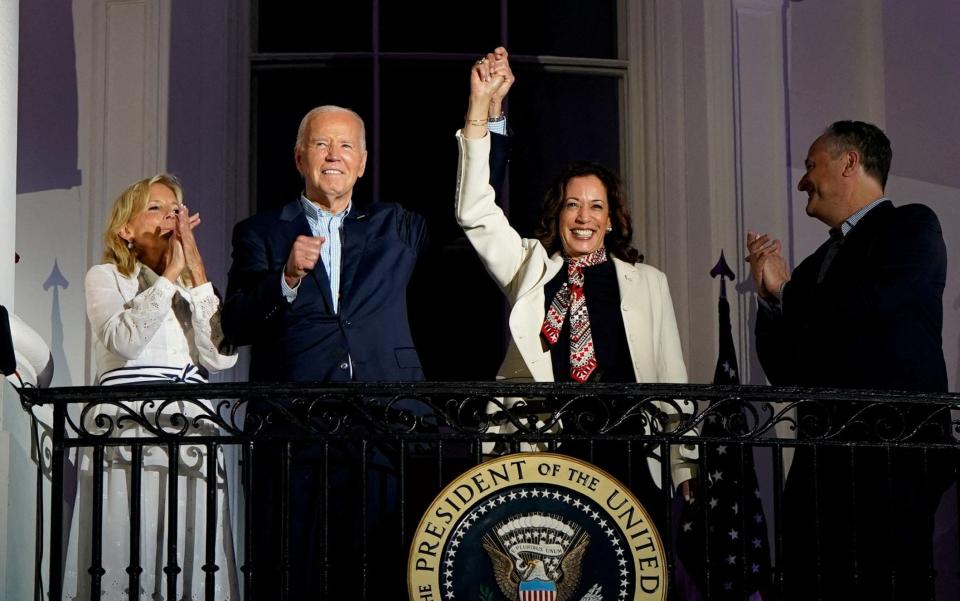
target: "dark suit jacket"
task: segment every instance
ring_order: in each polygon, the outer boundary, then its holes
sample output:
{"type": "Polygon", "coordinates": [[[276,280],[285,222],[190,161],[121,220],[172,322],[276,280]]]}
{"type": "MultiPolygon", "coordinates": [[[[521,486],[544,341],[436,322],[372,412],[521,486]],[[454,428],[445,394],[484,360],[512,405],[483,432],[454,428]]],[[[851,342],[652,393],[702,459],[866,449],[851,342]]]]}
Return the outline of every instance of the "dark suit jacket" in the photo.
{"type": "Polygon", "coordinates": [[[897,207],[887,200],[868,212],[847,235],[820,285],[816,281],[829,241],[797,266],[783,291],[782,315],[760,308],[756,328],[758,358],[773,385],[789,385],[929,391],[947,391],[947,379],[942,347],[942,299],[946,274],[946,251],[938,218],[926,205],[914,204],[897,207]]]}
{"type": "MultiPolygon", "coordinates": [[[[868,212],[846,236],[820,284],[817,280],[829,241],[798,265],[784,289],[780,316],[761,307],[756,327],[758,355],[771,383],[777,385],[929,391],[946,391],[947,379],[942,347],[942,301],[946,272],[946,252],[938,219],[928,207],[917,204],[896,207],[887,200],[868,212]]],[[[921,589],[929,573],[933,510],[952,473],[952,457],[908,449],[858,448],[853,452],[844,447],[799,447],[796,452],[783,495],[783,569],[787,601],[816,598],[816,570],[820,568],[825,598],[853,598],[855,585],[862,599],[889,599],[891,594],[889,558],[897,564],[897,580],[911,585],[897,588],[896,600],[927,596],[921,589]],[[890,527],[877,528],[892,515],[899,517],[890,527]],[[895,482],[896,494],[891,496],[890,482],[895,482]],[[859,583],[851,578],[856,565],[859,583]]],[[[814,403],[797,408],[801,421],[805,412],[822,419],[826,409],[840,438],[870,436],[884,418],[895,424],[889,413],[866,412],[858,415],[860,426],[839,430],[863,405],[814,403]]],[[[929,418],[929,406],[907,403],[900,405],[907,432],[929,418]]],[[[949,427],[948,416],[938,416],[940,429],[920,432],[938,442],[949,427]]]]}
{"type": "MultiPolygon", "coordinates": [[[[426,239],[425,219],[395,204],[377,203],[359,207],[356,202],[344,221],[339,313],[333,313],[328,276],[319,260],[315,270],[301,281],[295,302],[288,303],[282,293],[280,281],[291,248],[298,235],[312,235],[299,198],[277,211],[263,212],[238,223],[233,232],[233,258],[222,319],[224,333],[234,345],[252,345],[250,379],[254,381],[349,381],[351,360],[354,381],[402,381],[423,380],[423,373],[411,336],[407,316],[406,288],[426,239]]],[[[503,184],[510,142],[509,137],[492,134],[491,182],[498,190],[503,184]]]]}
{"type": "MultiPolygon", "coordinates": [[[[277,211],[260,213],[237,224],[233,236],[233,259],[222,317],[223,331],[234,345],[252,344],[251,381],[340,381],[350,379],[350,359],[355,381],[398,381],[423,379],[423,373],[412,341],[407,318],[407,286],[426,239],[425,219],[394,204],[375,203],[362,207],[355,202],[342,227],[342,259],[339,312],[333,312],[328,276],[321,261],[300,283],[296,300],[289,304],[281,292],[281,275],[297,235],[312,235],[299,198],[277,211]]],[[[254,456],[252,502],[256,523],[253,529],[255,599],[276,598],[280,584],[283,494],[289,501],[289,546],[292,598],[316,597],[323,583],[330,599],[355,596],[360,538],[355,535],[364,528],[386,528],[377,524],[394,511],[393,487],[383,484],[390,476],[377,469],[358,470],[359,463],[372,464],[371,459],[348,441],[325,448],[318,444],[295,447],[291,464],[289,490],[282,488],[282,464],[289,451],[281,445],[266,444],[254,456]],[[328,582],[320,583],[327,571],[319,568],[326,552],[321,534],[321,509],[331,519],[327,535],[340,552],[333,554],[328,582]],[[364,517],[363,507],[389,507],[386,512],[364,517]],[[326,502],[325,490],[336,490],[326,502]]],[[[494,135],[497,152],[490,158],[501,180],[507,158],[508,138],[494,135]]],[[[300,432],[299,427],[256,419],[247,421],[249,426],[279,433],[300,432]]],[[[252,403],[247,415],[269,414],[275,403],[252,403]]]]}
{"type": "Polygon", "coordinates": [[[222,320],[224,332],[235,345],[252,344],[251,381],[350,380],[350,359],[355,380],[420,380],[423,376],[407,323],[406,288],[425,236],[424,219],[394,204],[374,203],[367,206],[354,206],[344,221],[339,313],[333,311],[328,276],[321,263],[301,281],[295,301],[289,304],[282,294],[280,280],[291,248],[298,235],[312,235],[299,198],[279,210],[258,214],[237,224],[233,234],[233,259],[222,320]]]}

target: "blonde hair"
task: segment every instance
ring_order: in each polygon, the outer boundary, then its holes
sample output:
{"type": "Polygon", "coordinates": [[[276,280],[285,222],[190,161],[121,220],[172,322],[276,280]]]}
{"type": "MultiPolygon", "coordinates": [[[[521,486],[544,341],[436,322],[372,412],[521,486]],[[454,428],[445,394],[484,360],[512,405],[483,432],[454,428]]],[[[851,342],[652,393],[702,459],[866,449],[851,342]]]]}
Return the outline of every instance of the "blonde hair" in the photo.
{"type": "Polygon", "coordinates": [[[134,183],[124,190],[115,200],[108,219],[103,239],[104,243],[103,262],[115,265],[120,273],[125,276],[131,276],[136,266],[137,259],[134,249],[128,248],[127,243],[120,235],[120,230],[132,219],[145,210],[149,197],[150,187],[154,184],[161,184],[167,187],[174,193],[178,204],[182,206],[182,187],[174,175],[161,173],[134,183]]]}

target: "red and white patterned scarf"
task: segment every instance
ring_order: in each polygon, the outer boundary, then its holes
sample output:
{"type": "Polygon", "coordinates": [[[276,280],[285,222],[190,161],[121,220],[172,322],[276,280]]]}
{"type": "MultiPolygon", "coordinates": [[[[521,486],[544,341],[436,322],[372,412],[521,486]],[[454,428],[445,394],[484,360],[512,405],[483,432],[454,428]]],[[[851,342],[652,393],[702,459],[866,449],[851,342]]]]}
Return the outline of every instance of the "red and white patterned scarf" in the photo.
{"type": "Polygon", "coordinates": [[[557,292],[546,314],[541,331],[551,346],[557,343],[568,310],[570,314],[570,375],[576,381],[582,383],[587,380],[597,365],[591,331],[589,315],[584,292],[584,268],[600,264],[608,260],[606,249],[602,246],[590,254],[566,259],[567,263],[568,279],[557,292]]]}

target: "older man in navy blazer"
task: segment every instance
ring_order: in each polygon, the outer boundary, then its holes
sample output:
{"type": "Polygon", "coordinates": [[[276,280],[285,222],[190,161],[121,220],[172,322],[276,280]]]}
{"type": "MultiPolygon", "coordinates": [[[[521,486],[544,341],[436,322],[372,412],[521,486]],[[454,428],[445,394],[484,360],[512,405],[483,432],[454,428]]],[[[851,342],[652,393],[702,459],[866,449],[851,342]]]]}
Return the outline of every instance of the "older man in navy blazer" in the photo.
{"type": "MultiPolygon", "coordinates": [[[[748,234],[751,268],[760,299],[756,330],[758,356],[772,384],[848,388],[864,388],[946,392],[947,378],[942,348],[942,299],[946,276],[946,253],[940,225],[934,212],[920,203],[895,206],[884,194],[893,151],[885,134],[873,124],[844,120],[831,125],[810,147],[798,189],[808,194],[806,213],[831,227],[830,239],[790,272],[780,252],[780,242],[763,235],[748,234]]],[[[933,509],[954,467],[937,454],[906,448],[860,448],[856,451],[834,446],[813,453],[809,447],[798,448],[786,485],[784,497],[784,570],[787,599],[875,599],[932,599],[930,572],[933,509]]],[[[905,403],[898,406],[898,416],[867,411],[855,416],[849,406],[800,405],[801,437],[804,414],[828,411],[834,428],[849,426],[830,438],[870,436],[903,420],[904,433],[918,427],[933,442],[949,442],[947,414],[930,418],[927,406],[905,403]]]]}
{"type": "MultiPolygon", "coordinates": [[[[367,158],[363,120],[353,111],[335,106],[320,106],[309,112],[300,123],[293,157],[304,182],[303,196],[276,211],[258,214],[236,225],[233,237],[233,259],[222,320],[224,332],[235,345],[252,344],[250,378],[256,381],[422,381],[423,374],[407,321],[406,288],[426,239],[425,219],[394,204],[376,202],[362,205],[353,198],[354,183],[364,174],[367,158]]],[[[390,505],[390,493],[372,500],[381,488],[392,489],[390,481],[370,481],[377,476],[369,461],[389,463],[381,452],[349,447],[349,440],[325,447],[309,444],[292,447],[289,489],[280,486],[286,450],[276,444],[259,445],[254,457],[253,472],[254,551],[254,598],[273,598],[284,583],[284,567],[289,569],[288,585],[294,598],[348,592],[359,587],[355,545],[365,527],[375,530],[379,516],[370,511],[366,525],[359,523],[361,504],[390,505]],[[289,501],[289,536],[284,549],[280,512],[284,491],[289,501]],[[332,543],[354,541],[345,548],[322,548],[322,539],[332,543]],[[359,474],[369,471],[365,498],[359,474]],[[326,538],[321,528],[326,515],[326,538]],[[283,565],[286,550],[290,565],[283,565]]],[[[275,410],[297,410],[277,400],[249,406],[248,425],[267,435],[296,433],[296,427],[266,417],[275,410]]],[[[506,136],[497,136],[497,151],[492,172],[503,175],[506,158],[506,136]]],[[[490,108],[491,121],[505,128],[500,109],[505,90],[490,108]]],[[[491,64],[506,65],[506,51],[487,55],[491,64]]]]}
{"type": "Polygon", "coordinates": [[[253,344],[250,379],[272,381],[421,380],[423,375],[407,322],[406,287],[427,232],[423,218],[395,204],[380,203],[358,206],[352,199],[354,185],[364,172],[367,158],[363,122],[352,110],[324,105],[309,112],[301,122],[294,157],[305,186],[304,195],[276,212],[261,213],[236,225],[233,238],[234,254],[223,318],[225,332],[236,344],[253,344]]]}

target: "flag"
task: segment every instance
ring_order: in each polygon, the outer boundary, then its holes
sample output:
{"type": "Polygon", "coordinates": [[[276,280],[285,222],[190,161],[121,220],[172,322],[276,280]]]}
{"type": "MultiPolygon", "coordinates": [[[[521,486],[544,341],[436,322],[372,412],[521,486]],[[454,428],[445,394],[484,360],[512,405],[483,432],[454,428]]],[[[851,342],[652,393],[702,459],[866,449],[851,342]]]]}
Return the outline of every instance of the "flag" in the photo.
{"type": "MultiPolygon", "coordinates": [[[[688,601],[708,598],[712,600],[729,601],[757,600],[768,598],[772,580],[768,531],[750,446],[725,443],[709,443],[701,446],[701,470],[695,503],[684,508],[677,525],[678,555],[687,577],[695,586],[682,582],[683,598],[688,601]]],[[[719,348],[713,383],[721,385],[739,385],[739,371],[731,328],[729,304],[726,297],[724,278],[735,279],[722,257],[710,275],[721,275],[721,292],[718,300],[719,348]]],[[[703,437],[727,437],[738,434],[746,423],[742,405],[735,404],[715,404],[701,431],[703,437]]]]}

